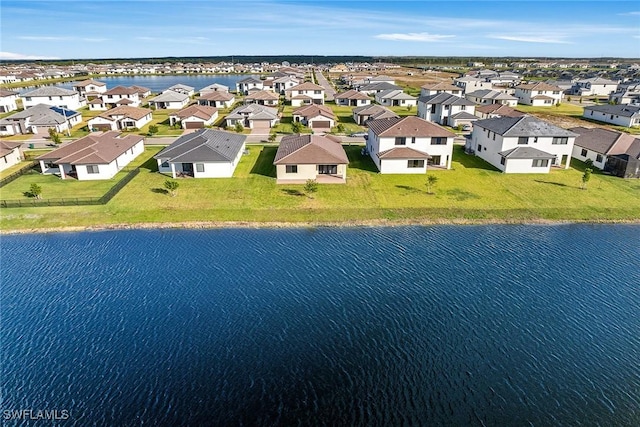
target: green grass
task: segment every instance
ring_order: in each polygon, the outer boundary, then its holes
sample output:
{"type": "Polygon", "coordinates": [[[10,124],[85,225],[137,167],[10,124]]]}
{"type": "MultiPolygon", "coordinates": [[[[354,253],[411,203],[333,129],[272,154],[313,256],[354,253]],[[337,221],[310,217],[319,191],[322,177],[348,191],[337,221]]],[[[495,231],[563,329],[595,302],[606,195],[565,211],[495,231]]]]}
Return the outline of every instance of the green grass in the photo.
{"type": "MultiPolygon", "coordinates": [[[[312,198],[303,195],[303,185],[276,185],[273,161],[277,147],[256,145],[249,147],[250,154],[242,157],[232,179],[179,179],[180,186],[176,197],[167,196],[163,184],[168,176],[157,173],[154,159],[144,162],[142,171],[107,204],[100,206],[0,209],[0,229],[39,229],[52,227],[197,221],[282,222],[325,222],[366,223],[370,221],[504,221],[523,222],[541,220],[597,221],[606,220],[637,220],[640,215],[640,180],[626,180],[596,173],[592,177],[586,190],[580,189],[583,164],[573,160],[574,169],[553,171],[549,174],[503,174],[478,158],[464,154],[462,147],[455,146],[453,169],[428,172],[439,177],[431,195],[427,194],[426,175],[379,175],[370,159],[361,155],[359,146],[344,146],[351,160],[346,185],[322,185],[312,198]]],[[[75,185],[64,190],[56,190],[40,180],[45,197],[81,192],[78,182],[57,180],[59,186],[75,185]]],[[[19,195],[28,189],[27,180],[10,191],[19,195]]],[[[110,184],[98,189],[82,189],[87,195],[106,191],[110,184]]],[[[144,156],[150,156],[153,149],[148,149],[144,156]]]]}
{"type": "Polygon", "coordinates": [[[526,113],[540,113],[556,115],[560,115],[576,117],[582,117],[583,111],[583,107],[576,105],[568,103],[562,103],[558,106],[547,106],[549,107],[538,106],[518,105],[514,108],[517,110],[526,113]]]}

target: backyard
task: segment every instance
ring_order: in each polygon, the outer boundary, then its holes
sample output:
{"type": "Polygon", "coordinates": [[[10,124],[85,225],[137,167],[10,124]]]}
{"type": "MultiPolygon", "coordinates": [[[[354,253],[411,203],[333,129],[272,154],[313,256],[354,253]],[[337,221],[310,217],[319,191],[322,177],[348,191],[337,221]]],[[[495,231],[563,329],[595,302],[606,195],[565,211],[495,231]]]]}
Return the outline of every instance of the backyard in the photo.
{"type": "MultiPolygon", "coordinates": [[[[554,170],[548,175],[510,175],[502,174],[480,159],[463,153],[462,147],[456,146],[452,170],[429,171],[438,178],[432,190],[434,194],[427,194],[426,175],[379,175],[370,159],[361,155],[361,146],[345,146],[350,162],[347,185],[321,185],[316,193],[306,195],[303,185],[276,185],[273,161],[277,147],[256,145],[249,147],[249,153],[241,159],[232,179],[180,179],[176,197],[170,197],[164,189],[164,182],[171,177],[157,173],[156,161],[151,158],[154,148],[147,149],[140,173],[106,205],[2,209],[0,222],[2,230],[66,227],[97,227],[118,224],[203,222],[349,224],[387,223],[470,222],[478,221],[519,222],[555,220],[586,221],[637,220],[640,212],[640,180],[627,180],[595,173],[585,190],[580,189],[583,164],[573,160],[574,169],[554,170]]],[[[68,188],[64,191],[40,181],[46,197],[62,197],[66,192],[100,192],[113,184],[91,190],[71,187],[80,182],[58,180],[57,185],[68,188]]],[[[18,179],[9,194],[15,198],[28,189],[27,177],[18,179]]],[[[8,185],[1,190],[4,199],[8,185]]]]}

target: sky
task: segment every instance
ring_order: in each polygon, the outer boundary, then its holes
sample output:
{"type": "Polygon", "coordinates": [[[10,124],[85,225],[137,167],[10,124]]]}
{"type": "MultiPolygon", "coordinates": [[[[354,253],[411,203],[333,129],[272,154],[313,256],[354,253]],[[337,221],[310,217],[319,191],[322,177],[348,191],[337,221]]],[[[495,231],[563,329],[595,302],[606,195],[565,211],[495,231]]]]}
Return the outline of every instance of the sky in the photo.
{"type": "Polygon", "coordinates": [[[60,0],[43,2],[2,0],[0,4],[0,59],[84,59],[188,56],[277,55],[443,56],[536,57],[609,57],[640,58],[640,1],[555,1],[551,0],[525,1],[436,1],[420,0],[406,1],[350,0],[334,1],[299,1],[203,0],[189,1],[171,0],[114,0],[102,1],[60,0]]]}

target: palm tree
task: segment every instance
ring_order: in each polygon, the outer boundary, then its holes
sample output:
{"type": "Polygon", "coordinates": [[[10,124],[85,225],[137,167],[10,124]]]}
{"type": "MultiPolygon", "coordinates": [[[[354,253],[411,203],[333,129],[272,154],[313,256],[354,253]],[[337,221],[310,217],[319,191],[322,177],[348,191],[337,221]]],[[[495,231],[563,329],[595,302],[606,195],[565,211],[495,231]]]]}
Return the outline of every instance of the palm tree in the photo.
{"type": "Polygon", "coordinates": [[[432,187],[437,183],[438,179],[438,177],[434,175],[427,175],[427,182],[426,180],[427,192],[429,194],[433,194],[432,191],[432,187]]]}
{"type": "Polygon", "coordinates": [[[177,194],[177,190],[179,186],[179,184],[177,181],[167,180],[163,183],[166,190],[167,189],[172,197],[173,197],[177,194]]]}

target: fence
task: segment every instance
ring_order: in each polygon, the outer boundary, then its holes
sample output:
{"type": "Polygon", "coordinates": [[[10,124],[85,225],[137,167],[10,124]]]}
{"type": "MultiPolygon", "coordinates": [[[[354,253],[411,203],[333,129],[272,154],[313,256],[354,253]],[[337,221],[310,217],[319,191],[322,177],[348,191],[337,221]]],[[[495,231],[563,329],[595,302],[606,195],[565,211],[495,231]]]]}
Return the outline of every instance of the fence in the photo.
{"type": "Polygon", "coordinates": [[[102,205],[107,203],[127,184],[141,171],[138,167],[129,171],[125,176],[106,192],[103,196],[99,197],[60,198],[54,199],[40,199],[32,198],[24,200],[0,200],[0,208],[29,207],[67,206],[96,205],[102,205]]]}
{"type": "Polygon", "coordinates": [[[37,166],[39,162],[32,161],[15,172],[1,179],[0,180],[0,187],[2,187],[13,181],[19,177],[27,173],[37,166]]]}

